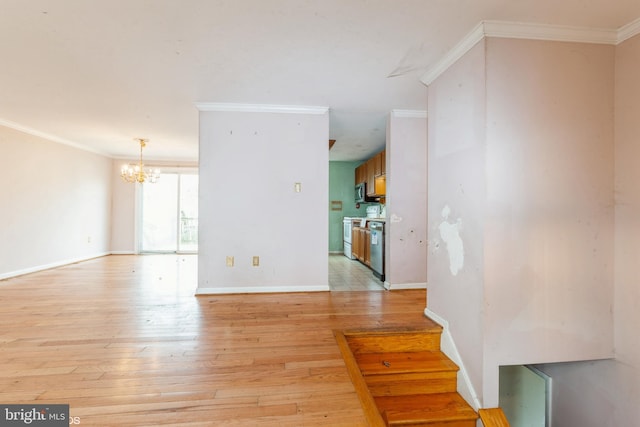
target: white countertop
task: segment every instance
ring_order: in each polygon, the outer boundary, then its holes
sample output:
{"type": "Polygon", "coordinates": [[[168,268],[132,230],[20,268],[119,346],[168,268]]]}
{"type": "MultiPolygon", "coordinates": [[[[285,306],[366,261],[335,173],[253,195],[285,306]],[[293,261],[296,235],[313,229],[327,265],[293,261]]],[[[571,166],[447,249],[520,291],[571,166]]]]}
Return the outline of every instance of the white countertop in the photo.
{"type": "Polygon", "coordinates": [[[386,218],[354,218],[352,222],[357,223],[359,224],[354,226],[358,227],[358,226],[362,227],[363,223],[376,222],[380,222],[384,223],[386,222],[386,218]]]}

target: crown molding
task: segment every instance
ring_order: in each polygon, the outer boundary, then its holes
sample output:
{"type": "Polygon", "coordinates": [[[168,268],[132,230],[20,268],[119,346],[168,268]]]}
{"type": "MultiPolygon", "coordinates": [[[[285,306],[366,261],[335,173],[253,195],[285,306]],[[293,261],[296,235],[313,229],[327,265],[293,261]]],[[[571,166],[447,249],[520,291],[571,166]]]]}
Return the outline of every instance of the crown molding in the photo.
{"type": "Polygon", "coordinates": [[[480,41],[486,37],[509,38],[585,43],[616,45],[629,38],[640,33],[640,18],[617,30],[607,29],[597,29],[581,27],[563,26],[517,22],[495,21],[482,21],[429,70],[420,79],[425,85],[429,85],[439,76],[457,61],[480,41]]]}
{"type": "Polygon", "coordinates": [[[480,41],[485,37],[484,28],[484,22],[481,22],[457,44],[439,61],[420,78],[421,82],[428,86],[439,76],[463,56],[480,41]]]}
{"type": "Polygon", "coordinates": [[[536,24],[520,22],[490,21],[483,21],[484,37],[510,38],[557,41],[569,42],[603,44],[611,44],[616,45],[618,36],[617,30],[603,29],[597,29],[581,27],[548,25],[544,24],[536,24]]]}
{"type": "Polygon", "coordinates": [[[427,118],[427,111],[423,110],[405,110],[395,109],[391,111],[391,113],[394,117],[403,118],[427,118]]]}
{"type": "Polygon", "coordinates": [[[620,28],[618,31],[617,44],[621,43],[639,34],[640,34],[640,18],[639,18],[620,28]]]}
{"type": "Polygon", "coordinates": [[[258,112],[275,113],[298,114],[325,114],[329,111],[329,107],[317,106],[304,106],[282,105],[260,104],[248,104],[226,103],[195,103],[199,111],[212,112],[258,112]]]}
{"type": "Polygon", "coordinates": [[[49,141],[58,143],[69,146],[74,148],[106,157],[113,158],[113,156],[106,152],[89,147],[88,146],[49,134],[21,125],[17,123],[6,120],[0,118],[0,125],[21,132],[34,136],[45,139],[49,141]]]}

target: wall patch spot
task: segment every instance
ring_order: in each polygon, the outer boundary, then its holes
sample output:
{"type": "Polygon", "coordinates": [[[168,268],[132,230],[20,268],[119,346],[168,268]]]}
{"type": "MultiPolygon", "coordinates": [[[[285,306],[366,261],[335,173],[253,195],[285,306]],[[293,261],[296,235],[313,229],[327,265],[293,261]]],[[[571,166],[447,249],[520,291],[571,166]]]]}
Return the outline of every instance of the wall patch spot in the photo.
{"type": "Polygon", "coordinates": [[[464,264],[464,249],[462,240],[459,234],[463,223],[459,217],[455,223],[450,223],[448,219],[451,211],[448,205],[445,205],[441,212],[443,220],[438,227],[441,239],[445,242],[449,260],[449,269],[455,277],[462,268],[464,264]]]}

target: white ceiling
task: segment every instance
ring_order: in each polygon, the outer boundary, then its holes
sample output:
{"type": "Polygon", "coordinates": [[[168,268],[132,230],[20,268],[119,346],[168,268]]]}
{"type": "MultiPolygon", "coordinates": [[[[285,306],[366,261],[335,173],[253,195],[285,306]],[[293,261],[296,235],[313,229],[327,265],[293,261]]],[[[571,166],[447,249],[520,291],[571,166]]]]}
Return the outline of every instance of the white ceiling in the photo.
{"type": "Polygon", "coordinates": [[[137,156],[136,136],[150,139],[144,157],[161,160],[196,160],[198,149],[198,102],[321,106],[330,107],[330,138],[338,140],[329,155],[332,160],[361,160],[384,147],[386,115],[391,109],[426,110],[426,88],[418,79],[483,19],[616,29],[640,17],[640,0],[91,0],[0,0],[0,123],[119,158],[137,156]]]}

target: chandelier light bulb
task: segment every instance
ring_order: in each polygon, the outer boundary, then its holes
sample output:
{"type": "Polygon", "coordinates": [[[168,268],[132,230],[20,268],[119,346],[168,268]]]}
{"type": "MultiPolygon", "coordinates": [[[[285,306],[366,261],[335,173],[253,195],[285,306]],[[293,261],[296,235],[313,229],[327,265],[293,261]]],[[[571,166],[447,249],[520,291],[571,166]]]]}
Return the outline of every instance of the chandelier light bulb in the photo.
{"type": "Polygon", "coordinates": [[[126,164],[121,167],[121,177],[125,182],[132,183],[139,182],[137,183],[142,183],[146,182],[153,183],[157,182],[160,176],[160,168],[150,168],[145,171],[142,155],[142,151],[148,141],[147,139],[139,138],[134,139],[139,142],[140,148],[140,156],[138,164],[126,164]]]}

